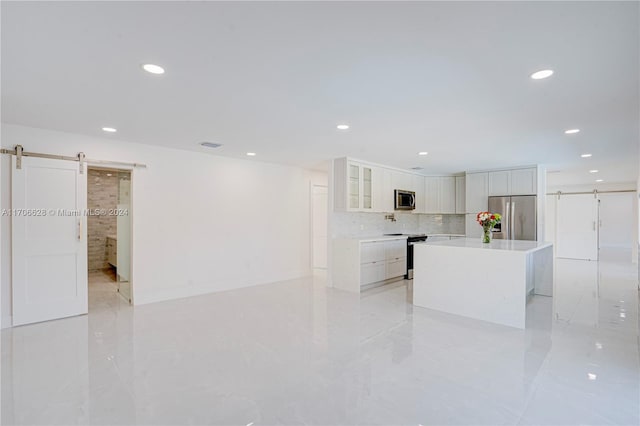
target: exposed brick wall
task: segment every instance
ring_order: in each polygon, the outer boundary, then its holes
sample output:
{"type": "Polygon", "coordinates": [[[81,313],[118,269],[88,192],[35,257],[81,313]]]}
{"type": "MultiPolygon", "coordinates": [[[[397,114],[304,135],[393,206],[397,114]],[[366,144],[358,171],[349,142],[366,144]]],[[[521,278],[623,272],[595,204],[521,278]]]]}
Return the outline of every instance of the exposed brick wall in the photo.
{"type": "MultiPolygon", "coordinates": [[[[117,218],[113,215],[106,215],[104,216],[90,216],[87,218],[88,246],[88,267],[89,271],[95,271],[110,268],[107,262],[106,241],[106,235],[116,235],[117,229],[117,218]]],[[[118,173],[110,171],[95,169],[89,169],[87,177],[88,191],[87,207],[94,212],[97,209],[116,209],[118,200],[118,173]],[[110,174],[113,176],[106,176],[110,174]]]]}

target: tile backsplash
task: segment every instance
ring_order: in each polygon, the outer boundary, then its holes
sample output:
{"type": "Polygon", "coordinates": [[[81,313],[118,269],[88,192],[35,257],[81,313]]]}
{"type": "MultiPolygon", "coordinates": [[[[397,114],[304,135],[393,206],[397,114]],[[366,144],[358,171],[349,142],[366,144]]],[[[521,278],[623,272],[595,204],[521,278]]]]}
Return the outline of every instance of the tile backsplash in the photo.
{"type": "Polygon", "coordinates": [[[386,213],[368,213],[334,212],[332,216],[332,237],[380,235],[387,233],[414,233],[437,234],[465,234],[465,215],[420,214],[406,213],[395,213],[395,222],[385,219],[386,213]]]}

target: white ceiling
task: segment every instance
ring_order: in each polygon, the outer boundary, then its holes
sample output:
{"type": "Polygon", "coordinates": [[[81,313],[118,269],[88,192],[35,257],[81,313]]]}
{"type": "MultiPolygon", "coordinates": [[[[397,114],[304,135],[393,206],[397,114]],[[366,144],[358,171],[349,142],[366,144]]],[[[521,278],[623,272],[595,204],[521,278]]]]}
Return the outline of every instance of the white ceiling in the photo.
{"type": "Polygon", "coordinates": [[[426,174],[541,163],[548,165],[552,184],[594,182],[587,170],[596,168],[607,182],[637,180],[639,123],[639,4],[635,2],[490,3],[382,2],[319,3],[119,2],[2,2],[2,122],[12,123],[144,143],[204,151],[197,143],[208,140],[224,144],[215,154],[244,158],[247,151],[258,152],[257,160],[313,167],[328,159],[344,155],[403,168],[422,166],[426,174]],[[158,77],[141,71],[141,63],[164,65],[167,73],[158,77]],[[528,74],[543,68],[553,68],[556,74],[547,80],[532,81],[528,74]],[[108,136],[100,130],[104,126],[117,127],[118,133],[108,136]],[[562,131],[577,127],[583,132],[569,137],[562,131]],[[344,121],[352,127],[343,133],[334,127],[344,121]],[[579,158],[585,151],[594,154],[590,160],[579,158]],[[417,151],[429,151],[428,157],[417,157],[417,151]]]}

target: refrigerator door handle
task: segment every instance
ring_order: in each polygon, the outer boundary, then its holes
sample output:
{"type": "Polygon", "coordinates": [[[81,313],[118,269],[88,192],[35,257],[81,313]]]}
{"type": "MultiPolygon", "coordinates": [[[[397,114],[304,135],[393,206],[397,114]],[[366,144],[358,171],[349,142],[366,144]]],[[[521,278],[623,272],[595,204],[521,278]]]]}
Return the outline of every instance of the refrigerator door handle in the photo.
{"type": "Polygon", "coordinates": [[[515,211],[516,205],[514,201],[511,202],[510,223],[510,227],[509,225],[510,231],[510,239],[515,239],[515,211]]]}
{"type": "Polygon", "coordinates": [[[504,239],[508,240],[511,239],[510,230],[510,203],[508,200],[505,204],[505,216],[503,219],[503,225],[502,227],[505,234],[504,239]]]}

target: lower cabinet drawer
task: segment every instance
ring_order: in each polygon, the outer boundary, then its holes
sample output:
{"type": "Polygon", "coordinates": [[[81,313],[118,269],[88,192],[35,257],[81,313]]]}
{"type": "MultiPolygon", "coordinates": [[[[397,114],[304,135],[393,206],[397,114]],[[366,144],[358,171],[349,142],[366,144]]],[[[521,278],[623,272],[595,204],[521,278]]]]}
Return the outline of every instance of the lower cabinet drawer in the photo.
{"type": "Polygon", "coordinates": [[[386,263],[382,261],[377,262],[373,262],[364,264],[361,265],[360,284],[362,286],[385,280],[386,278],[385,274],[386,270],[386,263]]]}
{"type": "Polygon", "coordinates": [[[365,242],[361,243],[360,264],[366,264],[371,263],[379,261],[383,261],[386,259],[385,254],[385,242],[365,242]]]}
{"type": "Polygon", "coordinates": [[[407,243],[405,239],[401,240],[397,240],[387,241],[385,244],[385,257],[388,261],[396,258],[407,257],[407,243]]]}
{"type": "Polygon", "coordinates": [[[406,257],[401,258],[387,261],[386,266],[386,272],[385,279],[388,279],[403,276],[406,274],[406,270],[407,266],[406,257]]]}

